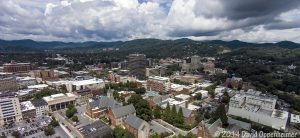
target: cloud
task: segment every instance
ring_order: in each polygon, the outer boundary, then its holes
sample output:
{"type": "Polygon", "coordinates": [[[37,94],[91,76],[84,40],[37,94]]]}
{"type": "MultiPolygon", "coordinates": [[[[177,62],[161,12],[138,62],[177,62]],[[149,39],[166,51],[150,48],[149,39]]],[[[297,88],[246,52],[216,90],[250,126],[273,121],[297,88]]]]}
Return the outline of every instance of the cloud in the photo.
{"type": "Polygon", "coordinates": [[[62,0],[45,0],[41,1],[19,0],[0,1],[0,38],[7,39],[33,39],[41,41],[57,40],[66,41],[87,41],[91,40],[102,41],[125,40],[140,38],[150,38],[173,39],[184,37],[200,40],[209,39],[217,39],[232,40],[236,39],[253,42],[268,42],[284,40],[290,40],[300,42],[298,33],[296,33],[300,27],[300,0],[242,0],[171,0],[62,0]],[[287,33],[287,35],[282,35],[282,33],[287,33]]]}

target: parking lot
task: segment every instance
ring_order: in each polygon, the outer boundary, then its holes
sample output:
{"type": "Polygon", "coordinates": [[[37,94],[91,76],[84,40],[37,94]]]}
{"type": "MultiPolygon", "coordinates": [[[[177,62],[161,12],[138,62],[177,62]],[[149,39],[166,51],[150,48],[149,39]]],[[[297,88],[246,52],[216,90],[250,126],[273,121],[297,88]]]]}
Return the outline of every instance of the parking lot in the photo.
{"type": "Polygon", "coordinates": [[[0,133],[1,135],[10,136],[12,132],[17,131],[22,135],[22,137],[30,136],[40,132],[44,133],[43,132],[43,127],[49,126],[48,125],[51,121],[52,120],[51,117],[47,116],[42,117],[28,120],[23,120],[20,122],[12,124],[9,126],[3,127],[0,129],[0,133]]]}

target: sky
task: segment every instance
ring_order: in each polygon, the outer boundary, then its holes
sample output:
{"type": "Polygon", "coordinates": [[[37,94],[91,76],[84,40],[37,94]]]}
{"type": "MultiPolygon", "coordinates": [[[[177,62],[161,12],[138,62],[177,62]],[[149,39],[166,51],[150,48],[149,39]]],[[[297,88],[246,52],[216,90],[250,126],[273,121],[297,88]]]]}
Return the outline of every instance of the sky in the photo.
{"type": "Polygon", "coordinates": [[[62,0],[0,0],[0,39],[14,40],[21,39],[32,39],[38,41],[106,41],[127,40],[147,38],[169,39],[188,38],[196,40],[237,40],[260,43],[265,42],[275,42],[287,40],[300,43],[300,0],[62,0]]]}

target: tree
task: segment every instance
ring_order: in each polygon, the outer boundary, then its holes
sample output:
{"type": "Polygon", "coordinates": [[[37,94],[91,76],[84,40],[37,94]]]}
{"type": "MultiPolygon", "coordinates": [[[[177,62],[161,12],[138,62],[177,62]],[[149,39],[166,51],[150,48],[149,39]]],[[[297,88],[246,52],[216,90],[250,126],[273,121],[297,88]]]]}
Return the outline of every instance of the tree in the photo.
{"type": "Polygon", "coordinates": [[[177,119],[177,123],[179,124],[183,124],[184,122],[184,117],[182,109],[182,107],[180,107],[178,112],[177,119]]]}
{"type": "Polygon", "coordinates": [[[201,100],[202,98],[202,94],[201,93],[197,93],[194,98],[197,100],[201,100]]]}
{"type": "Polygon", "coordinates": [[[21,138],[21,134],[17,131],[13,131],[12,136],[16,138],[21,138]]]}
{"type": "Polygon", "coordinates": [[[156,105],[153,111],[154,118],[159,119],[157,118],[161,118],[161,110],[160,106],[156,105]]]}
{"type": "Polygon", "coordinates": [[[59,126],[59,124],[57,120],[56,121],[55,117],[52,117],[52,121],[50,123],[51,126],[54,127],[59,126]]]}
{"type": "Polygon", "coordinates": [[[218,119],[219,117],[221,120],[223,125],[228,125],[228,118],[226,114],[225,107],[225,105],[224,104],[220,104],[217,108],[213,115],[213,119],[214,121],[218,119]]]}
{"type": "Polygon", "coordinates": [[[74,116],[71,117],[73,118],[71,118],[73,122],[79,122],[78,118],[75,114],[74,116]]]}
{"type": "Polygon", "coordinates": [[[176,122],[177,118],[177,113],[175,105],[173,105],[171,110],[171,114],[170,123],[172,124],[176,122]]]}
{"type": "Polygon", "coordinates": [[[128,100],[128,104],[133,104],[133,106],[134,106],[136,110],[137,116],[144,120],[149,121],[152,117],[152,110],[150,108],[148,101],[144,99],[139,95],[132,95],[128,100]]]}
{"type": "Polygon", "coordinates": [[[168,102],[165,110],[164,113],[164,119],[165,121],[170,122],[171,115],[171,111],[169,103],[168,102]]]}
{"type": "Polygon", "coordinates": [[[44,129],[44,133],[47,137],[48,136],[55,134],[55,131],[52,126],[49,126],[44,129]]]}
{"type": "Polygon", "coordinates": [[[122,128],[118,126],[117,125],[113,132],[115,138],[134,138],[134,135],[127,130],[122,128]]]}
{"type": "Polygon", "coordinates": [[[73,104],[69,104],[68,107],[68,109],[66,111],[66,115],[69,119],[70,118],[76,113],[77,113],[77,109],[76,108],[73,104]]]}

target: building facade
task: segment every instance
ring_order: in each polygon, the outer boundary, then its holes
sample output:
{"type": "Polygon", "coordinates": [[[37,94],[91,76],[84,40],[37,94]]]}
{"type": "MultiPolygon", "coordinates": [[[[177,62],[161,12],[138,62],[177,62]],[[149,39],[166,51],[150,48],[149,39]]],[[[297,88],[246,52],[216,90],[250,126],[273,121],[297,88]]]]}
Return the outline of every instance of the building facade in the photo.
{"type": "Polygon", "coordinates": [[[23,120],[34,118],[36,117],[36,110],[34,106],[31,102],[32,101],[25,101],[20,103],[21,107],[21,109],[23,120]]]}
{"type": "Polygon", "coordinates": [[[28,72],[28,71],[36,69],[36,66],[30,63],[16,63],[15,61],[11,61],[11,63],[9,63],[3,64],[4,70],[4,72],[10,72],[14,73],[21,72],[28,72]]]}
{"type": "Polygon", "coordinates": [[[76,95],[75,95],[71,93],[58,93],[60,94],[55,94],[50,96],[44,97],[43,96],[43,100],[45,100],[47,102],[50,113],[52,111],[56,111],[58,110],[67,108],[68,105],[71,104],[75,105],[76,97],[77,99],[76,95]]]}
{"type": "Polygon", "coordinates": [[[59,78],[58,73],[55,73],[54,70],[36,70],[32,71],[32,77],[37,78],[41,79],[39,80],[42,81],[57,81],[59,78]]]}
{"type": "Polygon", "coordinates": [[[170,79],[167,77],[152,76],[151,75],[147,81],[147,90],[149,90],[156,91],[161,93],[168,92],[170,90],[171,84],[170,79]]]}
{"type": "Polygon", "coordinates": [[[18,84],[17,86],[16,78],[12,77],[9,77],[5,78],[0,78],[0,92],[9,91],[14,91],[18,89],[18,84]]]}
{"type": "Polygon", "coordinates": [[[19,100],[14,94],[9,94],[5,93],[0,95],[0,126],[4,126],[3,125],[12,123],[21,121],[22,119],[22,114],[20,105],[19,100]]]}
{"type": "Polygon", "coordinates": [[[237,94],[230,99],[229,106],[228,114],[248,119],[255,122],[271,127],[278,130],[285,130],[289,114],[288,112],[275,109],[275,107],[277,99],[272,97],[269,97],[265,95],[260,92],[251,90],[248,90],[248,92],[244,93],[237,94]]]}
{"type": "Polygon", "coordinates": [[[34,99],[36,100],[32,100],[31,102],[35,108],[36,110],[36,116],[39,117],[43,116],[48,114],[49,110],[49,109],[48,105],[46,101],[42,99],[34,99]]]}

